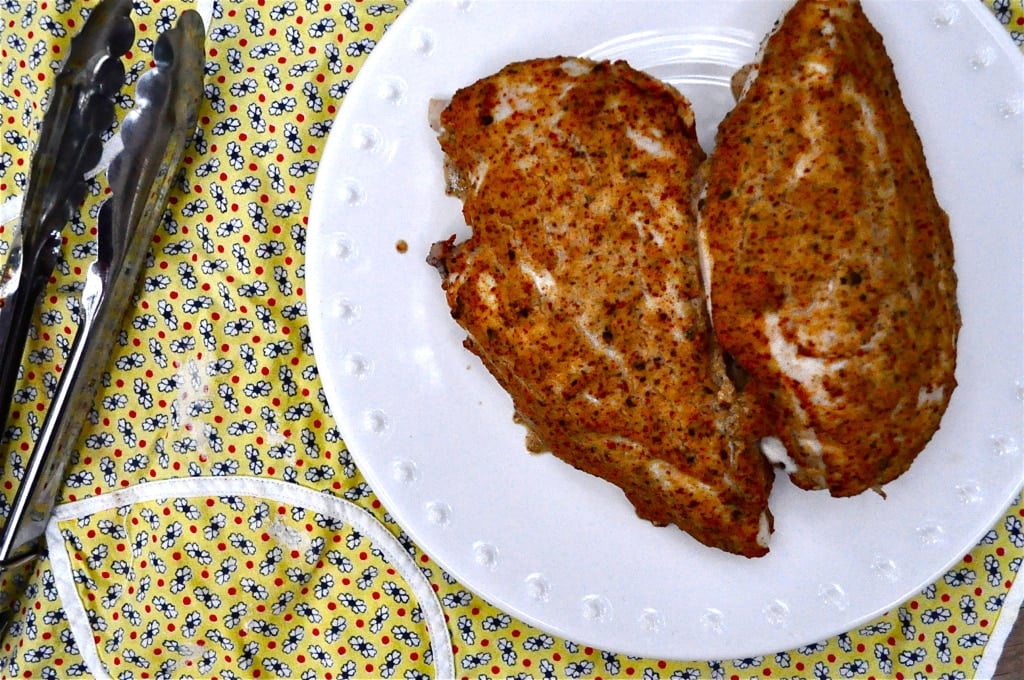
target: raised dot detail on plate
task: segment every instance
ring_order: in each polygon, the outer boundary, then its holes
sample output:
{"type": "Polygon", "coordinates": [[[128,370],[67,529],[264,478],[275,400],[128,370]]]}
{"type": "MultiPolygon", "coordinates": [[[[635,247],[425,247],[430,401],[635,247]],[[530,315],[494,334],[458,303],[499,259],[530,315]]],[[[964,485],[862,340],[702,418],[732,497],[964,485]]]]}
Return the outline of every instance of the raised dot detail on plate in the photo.
{"type": "Polygon", "coordinates": [[[349,236],[345,235],[339,235],[333,241],[330,247],[330,253],[336,259],[344,262],[352,259],[356,254],[356,248],[355,244],[349,236]]]}
{"type": "Polygon", "coordinates": [[[334,302],[333,309],[335,317],[341,321],[349,324],[359,318],[360,311],[359,307],[354,303],[346,298],[340,298],[334,302]]]}
{"type": "Polygon", "coordinates": [[[991,443],[993,452],[1000,457],[1011,456],[1016,455],[1019,451],[1018,445],[1014,437],[1004,434],[996,434],[991,436],[991,443]]]}
{"type": "Polygon", "coordinates": [[[364,427],[371,432],[378,435],[386,434],[390,428],[390,423],[386,414],[380,410],[372,410],[364,413],[364,427]]]}
{"type": "Polygon", "coordinates": [[[372,152],[378,149],[382,144],[382,139],[381,134],[375,127],[368,125],[358,125],[354,127],[352,135],[352,143],[355,148],[362,151],[372,152]]]}
{"type": "Polygon", "coordinates": [[[413,461],[405,460],[396,460],[392,465],[392,477],[397,481],[404,484],[411,484],[415,482],[419,479],[419,473],[418,466],[413,461]]]}
{"type": "Polygon", "coordinates": [[[844,611],[849,606],[849,599],[842,587],[837,584],[834,583],[823,585],[819,589],[819,595],[826,604],[840,611],[844,611]]]}
{"type": "Polygon", "coordinates": [[[455,5],[458,10],[465,12],[470,10],[474,4],[474,0],[455,0],[455,5]]]}
{"type": "Polygon", "coordinates": [[[452,510],[448,504],[440,501],[431,501],[426,506],[426,516],[429,522],[440,527],[445,527],[449,525],[451,521],[452,510]]]}
{"type": "Polygon", "coordinates": [[[890,582],[895,582],[899,579],[900,571],[897,564],[890,559],[883,556],[877,556],[873,561],[871,565],[872,571],[881,578],[890,582]]]}
{"type": "Polygon", "coordinates": [[[971,504],[979,502],[983,499],[981,487],[976,481],[968,481],[956,485],[955,489],[958,497],[961,502],[965,504],[971,504]]]}
{"type": "Polygon", "coordinates": [[[366,377],[372,372],[373,364],[369,359],[358,353],[351,353],[346,355],[342,362],[342,368],[344,372],[353,377],[362,379],[366,377]]]}
{"type": "Polygon", "coordinates": [[[975,51],[970,58],[969,62],[972,68],[976,70],[983,69],[993,64],[996,58],[996,53],[994,49],[988,46],[984,46],[975,51]]]}
{"type": "Polygon", "coordinates": [[[945,538],[945,532],[941,524],[933,521],[928,521],[916,528],[915,532],[920,542],[924,545],[937,545],[942,543],[945,538]]]}
{"type": "Polygon", "coordinates": [[[581,603],[581,613],[584,618],[591,621],[602,622],[610,621],[612,618],[612,606],[609,600],[604,596],[595,594],[591,594],[584,597],[581,603]]]}
{"type": "Polygon", "coordinates": [[[949,26],[956,22],[960,11],[959,7],[953,3],[947,3],[937,10],[933,17],[933,21],[936,26],[941,28],[949,26]]]}
{"type": "Polygon", "coordinates": [[[783,600],[774,600],[765,606],[763,613],[769,624],[778,627],[783,627],[788,623],[790,611],[789,607],[783,600]]]}
{"type": "Polygon", "coordinates": [[[551,590],[551,585],[549,581],[543,574],[537,573],[532,573],[526,577],[525,582],[527,593],[531,599],[538,601],[545,602],[549,601],[551,590]]]}
{"type": "Polygon", "coordinates": [[[339,196],[344,203],[351,206],[362,204],[365,200],[365,194],[361,184],[355,179],[349,178],[340,182],[339,191],[339,196]]]}
{"type": "Polygon", "coordinates": [[[400,103],[404,98],[407,88],[407,84],[405,80],[397,76],[390,76],[382,79],[379,88],[379,96],[384,100],[391,103],[396,104],[400,103]]]}
{"type": "Polygon", "coordinates": [[[999,103],[998,108],[999,113],[1005,120],[1019,116],[1024,110],[1024,102],[1019,98],[1012,97],[1003,100],[999,103]]]}
{"type": "Polygon", "coordinates": [[[725,629],[725,618],[723,613],[719,609],[709,608],[703,612],[700,618],[700,624],[706,630],[720,635],[725,629]]]}
{"type": "Polygon", "coordinates": [[[489,543],[481,541],[478,541],[473,544],[473,553],[474,559],[478,565],[487,569],[492,570],[497,568],[499,560],[499,555],[497,547],[489,543]]]}
{"type": "Polygon", "coordinates": [[[652,608],[645,608],[641,613],[639,617],[639,622],[644,631],[651,633],[658,633],[665,629],[666,621],[664,614],[657,610],[652,608]]]}
{"type": "Polygon", "coordinates": [[[411,45],[412,49],[419,54],[424,55],[428,55],[433,51],[435,44],[435,38],[432,32],[425,28],[419,27],[413,31],[411,45]]]}

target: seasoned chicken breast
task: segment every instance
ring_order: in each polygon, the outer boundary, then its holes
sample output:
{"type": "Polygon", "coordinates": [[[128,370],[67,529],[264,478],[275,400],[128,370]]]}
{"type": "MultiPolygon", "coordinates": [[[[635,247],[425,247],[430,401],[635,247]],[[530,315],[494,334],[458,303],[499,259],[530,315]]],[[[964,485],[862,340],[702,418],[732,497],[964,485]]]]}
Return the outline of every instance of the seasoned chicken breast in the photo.
{"type": "Polygon", "coordinates": [[[439,269],[453,318],[469,333],[466,343],[513,398],[516,417],[530,430],[534,449],[547,449],[566,462],[621,487],[641,517],[658,525],[675,524],[705,544],[748,556],[765,554],[772,523],[767,507],[772,468],[758,450],[751,411],[725,375],[723,358],[711,331],[697,259],[693,179],[705,155],[697,144],[690,104],[676,91],[622,63],[600,63],[572,58],[549,58],[516,63],[457,92],[440,117],[440,144],[445,154],[449,192],[461,198],[472,237],[460,244],[452,238],[434,245],[428,260],[439,269]]]}
{"type": "Polygon", "coordinates": [[[764,44],[762,57],[744,84],[741,100],[720,126],[708,168],[706,193],[701,214],[701,234],[716,333],[721,344],[750,375],[749,388],[768,412],[777,436],[768,447],[783,445],[798,467],[791,476],[798,485],[844,496],[879,487],[905,472],[936,431],[953,391],[959,317],[949,222],[934,194],[922,146],[906,108],[882,39],[854,0],[799,0],[764,44]]]}

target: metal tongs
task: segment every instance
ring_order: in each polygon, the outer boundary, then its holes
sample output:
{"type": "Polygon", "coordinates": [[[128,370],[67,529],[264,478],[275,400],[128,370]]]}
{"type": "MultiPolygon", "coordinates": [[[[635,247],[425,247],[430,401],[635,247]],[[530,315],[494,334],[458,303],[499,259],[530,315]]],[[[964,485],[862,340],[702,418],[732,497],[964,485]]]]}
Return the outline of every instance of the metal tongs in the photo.
{"type": "MultiPolygon", "coordinates": [[[[122,150],[111,162],[106,174],[112,194],[98,212],[96,257],[86,273],[81,296],[81,320],[53,396],[0,533],[0,633],[11,619],[13,603],[20,595],[44,546],[42,538],[68,463],[108,361],[190,135],[194,132],[203,84],[205,31],[201,17],[193,10],[183,12],[176,26],[159,36],[153,51],[155,66],[138,79],[135,106],[121,124],[122,150]]],[[[8,294],[0,313],[0,419],[7,419],[29,328],[37,305],[59,256],[62,230],[85,195],[85,173],[99,161],[102,149],[101,137],[114,121],[113,97],[124,84],[125,71],[120,59],[134,39],[130,0],[105,0],[92,11],[80,34],[73,39],[69,56],[57,79],[51,103],[44,118],[22,214],[0,292],[8,294]]]]}

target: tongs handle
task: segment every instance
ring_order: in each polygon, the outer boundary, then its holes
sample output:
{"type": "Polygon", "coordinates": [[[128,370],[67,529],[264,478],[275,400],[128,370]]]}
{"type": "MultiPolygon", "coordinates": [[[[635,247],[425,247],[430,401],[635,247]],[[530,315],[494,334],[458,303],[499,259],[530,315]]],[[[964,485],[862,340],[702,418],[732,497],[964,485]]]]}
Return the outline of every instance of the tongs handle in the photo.
{"type": "Polygon", "coordinates": [[[89,16],[82,30],[72,41],[68,57],[57,77],[51,101],[45,114],[32,164],[20,222],[16,225],[4,274],[8,289],[13,287],[0,308],[0,435],[5,428],[28,334],[38,302],[56,265],[61,245],[61,232],[81,202],[85,191],[85,173],[99,162],[102,151],[102,136],[114,122],[113,96],[123,87],[125,72],[120,58],[129,48],[134,38],[134,26],[129,17],[132,5],[131,0],[104,0],[89,16]]]}
{"type": "MultiPolygon", "coordinates": [[[[98,255],[88,270],[82,295],[82,320],[32,454],[14,500],[8,522],[0,536],[0,564],[24,564],[41,550],[40,542],[73,448],[83,426],[83,415],[92,407],[100,377],[108,364],[115,339],[130,302],[149,247],[164,210],[168,194],[189,139],[195,129],[203,87],[205,31],[202,19],[193,9],[183,12],[176,26],[161,35],[154,48],[155,66],[140,78],[136,90],[136,107],[122,122],[123,151],[112,161],[107,173],[112,194],[100,211],[97,226],[98,255]]],[[[3,589],[0,596],[12,600],[17,589],[3,589]]]]}

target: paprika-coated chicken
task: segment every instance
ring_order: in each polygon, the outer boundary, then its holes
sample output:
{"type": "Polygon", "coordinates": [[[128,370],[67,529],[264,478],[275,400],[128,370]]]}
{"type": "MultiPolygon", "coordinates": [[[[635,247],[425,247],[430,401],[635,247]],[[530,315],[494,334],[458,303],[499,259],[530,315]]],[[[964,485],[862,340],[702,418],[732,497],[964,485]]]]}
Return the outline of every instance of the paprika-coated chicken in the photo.
{"type": "Polygon", "coordinates": [[[955,387],[956,341],[960,325],[949,221],[936,200],[922,147],[881,38],[854,0],[799,0],[763,45],[763,56],[746,81],[739,102],[718,128],[716,147],[709,162],[700,226],[716,334],[721,344],[751,376],[745,389],[757,396],[776,432],[767,447],[783,445],[797,467],[791,477],[801,487],[826,489],[840,497],[880,487],[904,472],[935,433],[955,387]]]}
{"type": "Polygon", "coordinates": [[[536,449],[547,449],[569,464],[621,487],[640,516],[658,525],[675,524],[705,544],[750,557],[766,553],[771,524],[767,506],[773,471],[759,451],[747,404],[730,383],[710,327],[696,245],[693,180],[705,155],[698,146],[689,102],[671,88],[624,64],[558,57],[516,63],[457,92],[440,117],[440,143],[445,154],[448,192],[463,199],[463,213],[473,235],[461,244],[452,239],[435,244],[428,260],[439,269],[453,318],[469,333],[465,342],[513,398],[517,418],[529,429],[536,449]]]}

